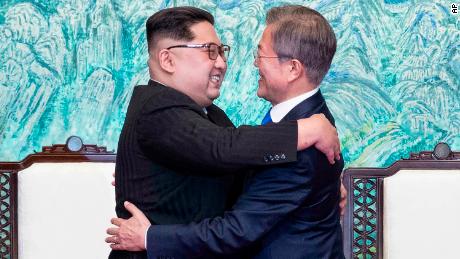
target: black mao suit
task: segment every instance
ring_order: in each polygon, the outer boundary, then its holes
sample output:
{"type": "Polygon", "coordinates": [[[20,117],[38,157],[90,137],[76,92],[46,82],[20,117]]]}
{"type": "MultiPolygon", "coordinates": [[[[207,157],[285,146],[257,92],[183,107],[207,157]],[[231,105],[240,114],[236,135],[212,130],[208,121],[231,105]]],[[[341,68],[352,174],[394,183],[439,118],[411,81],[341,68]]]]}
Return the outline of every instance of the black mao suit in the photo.
{"type": "MultiPolygon", "coordinates": [[[[240,190],[236,188],[247,167],[296,161],[297,133],[297,125],[295,121],[282,124],[259,127],[242,126],[236,129],[223,111],[214,105],[207,107],[206,112],[190,98],[172,88],[164,86],[151,80],[147,86],[136,86],[132,95],[118,145],[116,168],[116,211],[118,217],[127,218],[131,216],[123,207],[123,201],[130,201],[141,209],[154,225],[191,223],[209,217],[219,216],[232,205],[240,190]]],[[[112,251],[109,258],[148,258],[145,252],[112,251]]]]}

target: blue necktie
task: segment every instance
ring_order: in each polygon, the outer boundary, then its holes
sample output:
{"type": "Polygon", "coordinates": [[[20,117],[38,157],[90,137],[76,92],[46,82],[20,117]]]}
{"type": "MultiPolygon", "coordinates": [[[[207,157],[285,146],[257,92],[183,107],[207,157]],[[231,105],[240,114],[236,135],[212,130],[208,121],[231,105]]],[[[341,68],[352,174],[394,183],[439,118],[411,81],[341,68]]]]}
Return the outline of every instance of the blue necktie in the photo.
{"type": "Polygon", "coordinates": [[[270,113],[271,109],[269,109],[269,110],[263,119],[261,123],[261,125],[264,125],[272,122],[272,117],[271,119],[270,113]]]}

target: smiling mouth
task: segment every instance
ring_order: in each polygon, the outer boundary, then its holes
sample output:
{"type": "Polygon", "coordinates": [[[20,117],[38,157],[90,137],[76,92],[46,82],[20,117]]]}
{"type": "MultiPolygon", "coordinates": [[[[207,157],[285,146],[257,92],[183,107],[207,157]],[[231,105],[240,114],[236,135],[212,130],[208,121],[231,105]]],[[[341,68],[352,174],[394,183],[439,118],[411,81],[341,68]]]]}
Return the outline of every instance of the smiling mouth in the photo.
{"type": "Polygon", "coordinates": [[[219,75],[212,75],[210,78],[211,81],[215,83],[219,83],[221,80],[221,76],[219,75]]]}
{"type": "Polygon", "coordinates": [[[259,70],[257,74],[257,75],[259,79],[259,80],[263,78],[263,76],[260,72],[259,70]]]}

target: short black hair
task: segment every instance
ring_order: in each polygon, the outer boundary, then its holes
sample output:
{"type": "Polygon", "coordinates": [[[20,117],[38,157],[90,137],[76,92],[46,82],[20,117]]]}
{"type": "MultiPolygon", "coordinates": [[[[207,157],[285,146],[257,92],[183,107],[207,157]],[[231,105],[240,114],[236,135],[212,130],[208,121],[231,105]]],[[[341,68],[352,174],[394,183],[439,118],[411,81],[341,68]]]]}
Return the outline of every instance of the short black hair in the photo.
{"type": "Polygon", "coordinates": [[[146,35],[149,50],[154,47],[157,42],[161,39],[166,38],[189,41],[194,39],[195,35],[190,30],[191,26],[197,23],[205,21],[213,25],[214,25],[214,17],[208,12],[199,8],[188,6],[184,6],[180,7],[176,7],[163,9],[150,16],[146,22],[146,35]]]}

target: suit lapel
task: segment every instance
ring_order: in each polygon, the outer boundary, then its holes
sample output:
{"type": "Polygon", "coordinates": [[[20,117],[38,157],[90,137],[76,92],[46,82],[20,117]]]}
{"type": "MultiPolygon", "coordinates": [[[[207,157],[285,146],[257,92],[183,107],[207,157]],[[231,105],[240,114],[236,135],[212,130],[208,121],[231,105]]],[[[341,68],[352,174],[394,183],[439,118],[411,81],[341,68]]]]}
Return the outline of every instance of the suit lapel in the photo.
{"type": "Polygon", "coordinates": [[[309,117],[317,112],[325,103],[324,97],[322,95],[320,90],[312,96],[303,101],[292,109],[281,121],[295,120],[309,117]]]}

